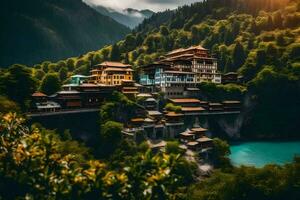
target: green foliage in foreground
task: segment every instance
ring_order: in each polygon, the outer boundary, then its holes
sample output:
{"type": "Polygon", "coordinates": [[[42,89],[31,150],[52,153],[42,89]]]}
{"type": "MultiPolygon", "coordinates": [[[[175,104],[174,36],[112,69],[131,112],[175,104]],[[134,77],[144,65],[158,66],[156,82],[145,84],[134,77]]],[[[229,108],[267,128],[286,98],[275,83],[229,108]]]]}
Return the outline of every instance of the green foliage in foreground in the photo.
{"type": "Polygon", "coordinates": [[[214,163],[214,166],[218,168],[222,168],[223,170],[227,169],[231,169],[230,159],[227,157],[229,156],[231,152],[230,151],[230,147],[228,143],[217,138],[214,138],[213,141],[214,147],[212,151],[212,159],[214,163]]]}
{"type": "Polygon", "coordinates": [[[296,157],[293,163],[282,166],[272,165],[268,165],[263,168],[259,169],[251,167],[242,167],[234,169],[231,173],[225,173],[218,171],[214,173],[211,177],[191,187],[188,193],[188,199],[207,200],[254,200],[280,200],[285,199],[294,200],[298,200],[300,195],[300,158],[296,157]]]}
{"type": "MultiPolygon", "coordinates": [[[[131,146],[127,146],[124,140],[121,149],[116,151],[110,158],[119,164],[114,166],[111,162],[94,159],[88,148],[78,142],[70,140],[63,140],[53,131],[46,130],[37,126],[30,127],[24,126],[25,120],[14,114],[10,113],[2,116],[0,123],[0,199],[111,199],[174,199],[185,194],[181,190],[193,182],[193,178],[194,168],[178,154],[166,154],[164,153],[152,154],[148,148],[143,148],[131,146]]],[[[105,125],[104,132],[111,131],[106,129],[112,126],[119,132],[120,125],[108,121],[105,125]]]]}
{"type": "Polygon", "coordinates": [[[10,100],[6,97],[2,96],[0,96],[0,113],[16,112],[19,112],[20,110],[20,109],[16,103],[10,100]]]}

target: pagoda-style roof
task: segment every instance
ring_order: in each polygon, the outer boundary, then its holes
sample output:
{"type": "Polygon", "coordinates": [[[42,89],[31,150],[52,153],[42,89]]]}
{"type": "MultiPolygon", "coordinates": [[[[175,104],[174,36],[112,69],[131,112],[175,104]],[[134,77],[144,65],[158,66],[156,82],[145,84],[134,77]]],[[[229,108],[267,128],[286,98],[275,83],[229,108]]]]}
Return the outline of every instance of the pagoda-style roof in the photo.
{"type": "Polygon", "coordinates": [[[209,106],[222,106],[222,104],[220,103],[209,103],[209,106]]]}
{"type": "Polygon", "coordinates": [[[144,122],[149,123],[153,123],[155,121],[149,118],[145,118],[144,122]]]}
{"type": "Polygon", "coordinates": [[[238,101],[224,101],[221,103],[226,104],[240,104],[242,102],[238,101]]]}
{"type": "Polygon", "coordinates": [[[188,129],[187,130],[179,134],[182,136],[188,137],[193,136],[194,136],[194,135],[193,131],[192,131],[188,129]]]}
{"type": "Polygon", "coordinates": [[[133,118],[129,121],[134,122],[144,122],[144,118],[133,118]]]}
{"type": "Polygon", "coordinates": [[[170,117],[180,117],[184,115],[181,113],[169,112],[165,114],[165,116],[170,117]]]}
{"type": "Polygon", "coordinates": [[[41,92],[36,92],[32,94],[32,97],[47,97],[47,95],[41,92]]]}
{"type": "Polygon", "coordinates": [[[202,107],[183,107],[180,109],[184,112],[197,112],[198,110],[198,112],[206,110],[202,107]]]}
{"type": "Polygon", "coordinates": [[[162,113],[158,111],[154,110],[152,111],[148,111],[148,114],[151,116],[157,116],[162,115],[162,113]]]}
{"type": "Polygon", "coordinates": [[[192,50],[199,50],[208,51],[208,50],[204,48],[200,45],[196,46],[192,46],[188,48],[182,48],[176,49],[166,54],[169,55],[175,54],[177,53],[181,53],[192,50]]]}
{"type": "Polygon", "coordinates": [[[150,148],[154,149],[155,148],[162,148],[166,146],[167,144],[167,142],[163,140],[147,140],[147,142],[150,148]]]}
{"type": "Polygon", "coordinates": [[[211,138],[205,137],[200,137],[202,138],[198,138],[196,141],[200,143],[210,142],[213,141],[211,138]]]}
{"type": "Polygon", "coordinates": [[[206,132],[207,130],[207,129],[200,127],[198,128],[192,128],[191,130],[195,132],[206,132]]]}
{"type": "Polygon", "coordinates": [[[196,146],[199,144],[199,143],[195,141],[191,141],[193,142],[189,142],[188,141],[187,146],[193,146],[191,147],[196,146]]]}
{"type": "Polygon", "coordinates": [[[200,103],[200,100],[196,99],[188,98],[182,98],[180,99],[168,99],[173,103],[200,103]]]}
{"type": "Polygon", "coordinates": [[[95,66],[99,66],[114,67],[121,67],[123,68],[130,67],[132,66],[128,64],[124,64],[119,62],[105,61],[106,62],[101,62],[103,63],[99,64],[95,66]]]}

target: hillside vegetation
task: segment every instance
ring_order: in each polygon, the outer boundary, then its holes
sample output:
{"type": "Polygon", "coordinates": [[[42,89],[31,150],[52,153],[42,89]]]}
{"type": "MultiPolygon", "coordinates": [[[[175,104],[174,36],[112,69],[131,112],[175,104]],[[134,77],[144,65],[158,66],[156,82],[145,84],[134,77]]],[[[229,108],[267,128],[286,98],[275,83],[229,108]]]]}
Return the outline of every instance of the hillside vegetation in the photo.
{"type": "MultiPolygon", "coordinates": [[[[247,113],[244,120],[243,135],[249,137],[288,137],[292,136],[299,137],[296,125],[300,98],[299,80],[300,74],[300,4],[299,0],[282,1],[274,0],[229,0],[210,0],[182,7],[174,11],[167,11],[155,14],[150,18],[146,20],[130,34],[125,37],[125,39],[97,51],[93,51],[79,57],[70,58],[56,63],[45,62],[35,65],[32,71],[33,77],[38,80],[42,80],[49,73],[57,73],[63,83],[71,74],[88,74],[94,64],[107,60],[121,61],[132,64],[136,70],[137,76],[141,66],[152,62],[170,50],[200,44],[209,49],[218,59],[220,72],[236,71],[245,78],[242,86],[229,85],[222,87],[206,84],[200,87],[210,87],[212,94],[220,94],[229,93],[225,96],[230,97],[230,92],[240,88],[243,94],[248,97],[246,109],[247,113]],[[276,128],[273,123],[277,124],[276,128]]],[[[207,99],[214,95],[207,94],[207,99]]]]}
{"type": "Polygon", "coordinates": [[[55,61],[72,56],[77,56],[88,51],[99,49],[105,45],[110,44],[119,40],[125,36],[131,30],[106,16],[100,14],[80,0],[35,0],[33,1],[5,0],[1,2],[0,15],[1,32],[0,35],[0,66],[3,67],[16,63],[21,63],[29,65],[47,60],[55,61]]]}

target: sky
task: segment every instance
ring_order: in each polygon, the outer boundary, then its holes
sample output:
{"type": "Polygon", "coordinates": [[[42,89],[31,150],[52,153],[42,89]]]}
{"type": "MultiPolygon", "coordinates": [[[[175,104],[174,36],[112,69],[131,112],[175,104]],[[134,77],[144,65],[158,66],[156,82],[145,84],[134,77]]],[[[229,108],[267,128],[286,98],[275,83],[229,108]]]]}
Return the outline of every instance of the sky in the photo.
{"type": "Polygon", "coordinates": [[[163,11],[167,9],[174,9],[180,6],[187,4],[192,4],[190,3],[201,1],[199,0],[82,0],[90,4],[100,5],[118,10],[123,10],[127,8],[133,8],[141,10],[142,9],[149,9],[156,12],[159,11],[163,11]]]}

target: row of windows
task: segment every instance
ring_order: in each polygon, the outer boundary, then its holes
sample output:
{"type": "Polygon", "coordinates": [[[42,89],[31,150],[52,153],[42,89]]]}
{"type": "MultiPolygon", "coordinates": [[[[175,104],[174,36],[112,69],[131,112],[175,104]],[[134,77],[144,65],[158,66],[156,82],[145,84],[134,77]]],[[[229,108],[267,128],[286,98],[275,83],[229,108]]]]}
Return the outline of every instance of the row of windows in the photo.
{"type": "Polygon", "coordinates": [[[167,92],[167,95],[183,95],[183,92],[167,92]]]}

